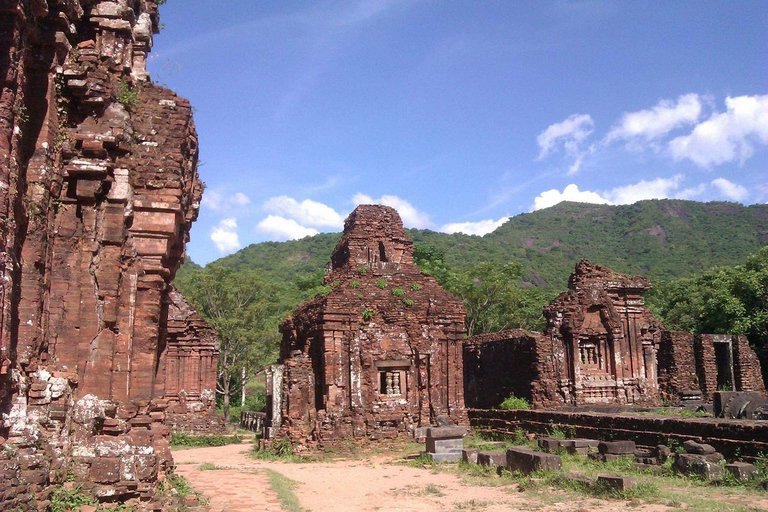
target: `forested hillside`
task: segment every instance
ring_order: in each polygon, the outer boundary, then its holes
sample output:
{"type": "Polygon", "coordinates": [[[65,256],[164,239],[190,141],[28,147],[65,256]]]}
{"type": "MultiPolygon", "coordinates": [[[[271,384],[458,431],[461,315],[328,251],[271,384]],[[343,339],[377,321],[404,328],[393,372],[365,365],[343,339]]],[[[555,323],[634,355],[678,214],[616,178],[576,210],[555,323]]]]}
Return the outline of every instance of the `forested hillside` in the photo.
{"type": "MultiPolygon", "coordinates": [[[[737,265],[768,243],[768,205],[743,206],[737,203],[717,202],[703,203],[679,200],[648,200],[629,205],[615,206],[565,202],[547,209],[515,216],[495,231],[483,237],[458,234],[451,235],[427,230],[408,230],[416,245],[426,244],[440,252],[447,267],[461,269],[483,262],[498,263],[516,261],[522,264],[524,285],[535,285],[558,291],[565,287],[568,276],[579,259],[586,258],[621,272],[644,274],[653,280],[685,277],[717,265],[737,265]]],[[[308,289],[314,286],[338,238],[339,233],[326,233],[294,241],[253,244],[216,262],[227,267],[256,270],[267,282],[280,283],[281,287],[308,289]]]]}

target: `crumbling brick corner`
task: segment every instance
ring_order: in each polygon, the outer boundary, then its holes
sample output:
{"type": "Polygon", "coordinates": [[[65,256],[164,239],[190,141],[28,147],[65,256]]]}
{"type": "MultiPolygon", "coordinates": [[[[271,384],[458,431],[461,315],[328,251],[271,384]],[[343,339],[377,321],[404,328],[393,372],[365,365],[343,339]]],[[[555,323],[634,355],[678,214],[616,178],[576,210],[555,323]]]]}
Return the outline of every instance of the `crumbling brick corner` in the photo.
{"type": "Polygon", "coordinates": [[[331,288],[329,293],[299,306],[279,327],[283,335],[279,364],[281,376],[268,391],[268,406],[274,414],[272,428],[298,445],[320,445],[351,437],[383,438],[414,432],[416,428],[433,424],[441,414],[458,424],[467,424],[464,406],[461,344],[464,330],[464,312],[460,301],[441,288],[433,278],[422,274],[412,261],[412,244],[395,209],[384,206],[363,205],[356,208],[346,220],[344,234],[334,250],[324,280],[331,288]],[[273,409],[278,402],[280,415],[273,409]]]}
{"type": "Polygon", "coordinates": [[[169,284],[182,258],[190,226],[196,216],[203,187],[196,173],[198,146],[189,102],[148,81],[144,63],[159,25],[155,1],[45,0],[0,0],[0,443],[0,493],[2,508],[26,510],[42,506],[53,485],[72,477],[88,491],[105,500],[153,500],[156,480],[172,463],[168,442],[164,373],[169,284]]]}

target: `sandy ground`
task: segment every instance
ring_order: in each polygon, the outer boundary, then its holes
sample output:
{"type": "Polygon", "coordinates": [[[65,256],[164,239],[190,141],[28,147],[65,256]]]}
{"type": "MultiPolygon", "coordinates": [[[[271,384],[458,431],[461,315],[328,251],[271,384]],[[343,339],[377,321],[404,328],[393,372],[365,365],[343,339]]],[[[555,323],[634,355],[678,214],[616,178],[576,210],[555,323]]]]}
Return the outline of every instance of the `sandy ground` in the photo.
{"type": "Polygon", "coordinates": [[[462,482],[455,474],[448,472],[434,473],[428,469],[393,464],[394,455],[377,455],[365,460],[340,460],[332,462],[296,463],[256,460],[245,455],[251,444],[179,450],[174,452],[178,473],[187,478],[192,487],[210,498],[211,511],[280,511],[280,505],[262,470],[268,468],[276,471],[297,482],[298,486],[294,491],[304,509],[314,512],[403,511],[421,512],[471,510],[492,512],[521,510],[577,512],[614,512],[627,510],[649,512],[669,510],[669,507],[633,502],[603,501],[590,498],[575,500],[559,491],[552,489],[537,496],[517,492],[513,486],[498,487],[471,485],[462,482]],[[200,470],[200,465],[207,462],[228,469],[200,470]]]}

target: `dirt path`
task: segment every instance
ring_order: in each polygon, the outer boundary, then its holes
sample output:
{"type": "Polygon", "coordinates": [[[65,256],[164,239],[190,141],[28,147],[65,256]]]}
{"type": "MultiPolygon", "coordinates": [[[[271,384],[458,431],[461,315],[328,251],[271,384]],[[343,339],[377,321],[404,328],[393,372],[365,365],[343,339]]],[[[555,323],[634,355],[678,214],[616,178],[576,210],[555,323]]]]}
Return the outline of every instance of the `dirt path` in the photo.
{"type": "Polygon", "coordinates": [[[344,460],[318,463],[290,463],[251,459],[246,454],[251,445],[230,445],[222,447],[188,449],[173,452],[178,473],[186,477],[192,486],[210,499],[211,510],[215,512],[226,511],[280,511],[280,505],[262,470],[267,467],[299,483],[295,493],[303,508],[312,512],[405,511],[434,512],[468,510],[491,512],[526,510],[576,512],[598,511],[613,512],[628,510],[646,512],[668,510],[668,507],[630,502],[604,501],[587,498],[576,500],[554,489],[535,497],[517,492],[510,486],[500,487],[480,486],[463,483],[455,474],[448,472],[434,473],[428,469],[392,464],[393,456],[375,456],[366,460],[344,460]],[[228,469],[200,470],[203,463],[213,464],[228,469]]]}

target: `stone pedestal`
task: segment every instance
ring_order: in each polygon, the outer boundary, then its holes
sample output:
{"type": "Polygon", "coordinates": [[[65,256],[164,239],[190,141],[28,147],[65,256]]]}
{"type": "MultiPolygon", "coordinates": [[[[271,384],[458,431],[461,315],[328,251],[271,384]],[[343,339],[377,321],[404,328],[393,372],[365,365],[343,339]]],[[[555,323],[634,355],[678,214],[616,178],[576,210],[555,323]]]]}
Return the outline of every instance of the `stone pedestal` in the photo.
{"type": "Polygon", "coordinates": [[[462,438],[466,434],[467,428],[462,426],[447,426],[443,427],[431,427],[427,430],[426,437],[426,453],[433,461],[440,462],[461,460],[462,456],[463,445],[462,438]]]}

